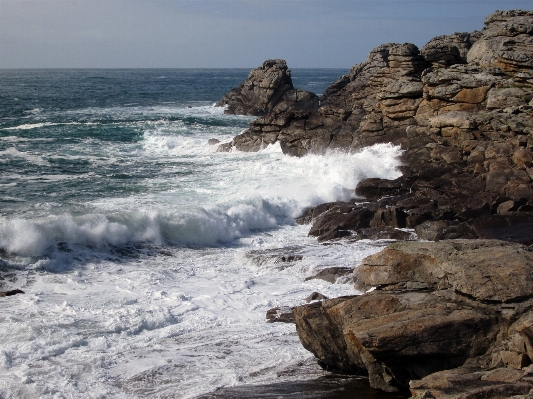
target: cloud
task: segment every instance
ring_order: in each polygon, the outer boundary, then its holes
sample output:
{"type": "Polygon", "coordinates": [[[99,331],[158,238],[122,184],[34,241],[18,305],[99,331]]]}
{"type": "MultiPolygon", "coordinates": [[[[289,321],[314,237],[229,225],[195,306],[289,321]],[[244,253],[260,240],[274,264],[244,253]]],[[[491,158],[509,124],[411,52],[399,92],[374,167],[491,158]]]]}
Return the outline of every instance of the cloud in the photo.
{"type": "Polygon", "coordinates": [[[0,67],[223,67],[255,67],[268,57],[285,58],[291,67],[348,67],[363,60],[372,47],[385,42],[413,42],[420,46],[436,35],[482,28],[484,17],[495,9],[527,8],[529,1],[517,0],[494,1],[490,0],[386,0],[268,0],[72,0],[0,0],[0,67]]]}

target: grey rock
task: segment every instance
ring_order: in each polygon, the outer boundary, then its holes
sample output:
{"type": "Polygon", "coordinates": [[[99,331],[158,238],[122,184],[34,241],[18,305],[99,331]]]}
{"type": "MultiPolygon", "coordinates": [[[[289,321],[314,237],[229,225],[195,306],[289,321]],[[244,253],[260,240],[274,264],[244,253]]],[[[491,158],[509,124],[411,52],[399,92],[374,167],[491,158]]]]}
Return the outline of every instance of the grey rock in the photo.
{"type": "Polygon", "coordinates": [[[284,60],[266,60],[262,66],[251,71],[246,81],[237,88],[233,89],[224,96],[215,106],[227,106],[225,113],[233,114],[252,115],[256,116],[263,115],[275,110],[281,111],[292,110],[306,110],[318,108],[319,104],[318,96],[313,93],[307,91],[294,88],[290,73],[284,60]]]}
{"type": "Polygon", "coordinates": [[[294,323],[294,317],[292,313],[293,308],[286,306],[276,307],[271,309],[267,311],[266,315],[267,323],[281,322],[282,323],[294,323]]]}

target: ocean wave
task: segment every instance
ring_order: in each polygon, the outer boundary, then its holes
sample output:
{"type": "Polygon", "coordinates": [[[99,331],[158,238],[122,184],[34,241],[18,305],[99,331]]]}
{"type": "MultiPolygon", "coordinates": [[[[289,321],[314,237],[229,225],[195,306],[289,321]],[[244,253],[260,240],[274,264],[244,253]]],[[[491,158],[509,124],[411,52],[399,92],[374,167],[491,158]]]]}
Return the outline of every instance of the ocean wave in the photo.
{"type": "Polygon", "coordinates": [[[188,244],[206,246],[215,246],[219,244],[229,242],[247,235],[254,231],[275,228],[278,224],[276,217],[276,208],[270,207],[260,199],[253,203],[242,203],[227,207],[199,208],[193,211],[171,213],[150,211],[128,212],[109,214],[92,214],[77,216],[66,214],[38,219],[24,219],[0,220],[0,248],[12,254],[23,256],[41,256],[62,246],[72,247],[77,245],[100,250],[112,246],[121,246],[138,243],[148,243],[156,245],[188,244]]]}
{"type": "MultiPolygon", "coordinates": [[[[283,155],[279,144],[273,144],[258,153],[206,153],[196,152],[193,166],[202,163],[201,174],[195,174],[194,181],[182,180],[179,186],[170,191],[91,201],[85,205],[91,213],[80,216],[66,214],[34,219],[26,218],[0,219],[0,249],[22,256],[41,256],[65,243],[69,246],[79,245],[90,248],[104,249],[110,246],[121,246],[137,243],[160,245],[184,244],[189,245],[214,246],[289,224],[307,207],[330,201],[347,200],[354,197],[354,189],[358,181],[367,177],[395,178],[401,175],[397,168],[400,148],[389,144],[381,144],[366,148],[355,154],[337,153],[324,156],[314,155],[299,158],[283,155]]],[[[210,147],[203,142],[203,148],[210,147]]]]}
{"type": "Polygon", "coordinates": [[[47,122],[40,122],[38,123],[24,124],[16,126],[3,128],[3,130],[28,130],[38,128],[48,127],[53,126],[57,126],[58,124],[59,123],[47,122]]]}
{"type": "Polygon", "coordinates": [[[19,151],[16,147],[10,147],[3,151],[0,151],[0,163],[4,163],[9,162],[9,159],[14,158],[21,158],[27,161],[32,164],[43,166],[48,166],[51,164],[42,157],[38,155],[27,152],[23,152],[19,151]]]}

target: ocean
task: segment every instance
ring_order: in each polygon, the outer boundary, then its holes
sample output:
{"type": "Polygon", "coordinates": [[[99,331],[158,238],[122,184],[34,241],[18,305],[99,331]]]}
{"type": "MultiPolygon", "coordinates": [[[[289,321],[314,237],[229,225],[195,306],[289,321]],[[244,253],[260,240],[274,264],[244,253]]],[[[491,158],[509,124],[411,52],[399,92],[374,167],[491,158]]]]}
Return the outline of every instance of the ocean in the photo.
{"type": "MultiPolygon", "coordinates": [[[[218,152],[208,139],[226,142],[246,128],[253,117],[225,115],[214,103],[248,77],[249,69],[143,69],[86,70],[0,70],[0,291],[19,289],[25,293],[0,299],[0,398],[195,398],[223,388],[300,381],[324,375],[314,365],[313,356],[301,346],[293,324],[265,323],[265,312],[272,307],[301,305],[314,290],[330,297],[356,294],[352,284],[304,279],[329,266],[356,266],[361,259],[382,249],[384,243],[366,241],[323,245],[307,235],[309,228],[293,221],[304,209],[324,202],[353,199],[356,183],[366,177],[398,178],[400,148],[385,144],[366,148],[356,154],[334,153],[296,158],[284,155],[277,144],[256,153],[218,152]],[[297,253],[302,260],[279,264],[274,249],[282,253],[297,253]]],[[[346,70],[292,69],[293,85],[320,94],[346,70]]]]}

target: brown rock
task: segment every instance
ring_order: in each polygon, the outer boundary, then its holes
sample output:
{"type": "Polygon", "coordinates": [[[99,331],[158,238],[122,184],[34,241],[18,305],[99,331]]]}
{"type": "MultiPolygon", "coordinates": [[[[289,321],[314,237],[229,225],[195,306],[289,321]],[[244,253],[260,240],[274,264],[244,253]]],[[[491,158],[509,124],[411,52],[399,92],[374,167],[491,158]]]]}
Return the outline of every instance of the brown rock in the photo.
{"type": "Polygon", "coordinates": [[[312,276],[305,278],[305,281],[316,279],[321,279],[328,282],[332,283],[332,284],[336,282],[338,278],[353,274],[353,268],[347,267],[329,267],[322,270],[316,274],[312,276]]]}
{"type": "Polygon", "coordinates": [[[414,399],[431,398],[435,399],[498,398],[509,398],[515,395],[522,395],[526,394],[533,388],[533,384],[515,381],[511,382],[494,379],[491,379],[491,373],[493,378],[505,378],[504,376],[510,377],[513,374],[508,374],[506,370],[489,372],[471,367],[462,367],[456,369],[441,371],[428,376],[421,380],[417,381],[411,381],[410,386],[410,390],[414,399]]]}
{"type": "Polygon", "coordinates": [[[319,301],[324,300],[329,298],[322,294],[317,292],[313,292],[313,293],[309,295],[306,299],[307,304],[308,303],[319,300],[319,301]]]}
{"type": "Polygon", "coordinates": [[[495,240],[449,240],[436,243],[416,242],[404,242],[392,244],[380,253],[367,257],[354,273],[358,281],[358,286],[364,289],[371,286],[390,285],[410,281],[420,281],[439,285],[442,289],[451,288],[458,292],[481,301],[486,300],[506,302],[528,297],[533,294],[533,263],[533,253],[524,246],[495,240]],[[482,270],[476,265],[484,265],[482,270]]]}
{"type": "Polygon", "coordinates": [[[431,294],[414,292],[398,294],[375,292],[344,300],[326,300],[319,304],[297,307],[294,311],[298,334],[303,345],[323,362],[334,367],[361,373],[363,368],[368,370],[371,386],[390,392],[396,392],[411,379],[421,378],[437,370],[461,365],[466,357],[487,349],[495,334],[492,326],[497,320],[488,313],[446,301],[442,302],[431,294]]]}
{"type": "Polygon", "coordinates": [[[348,206],[350,207],[333,208],[325,212],[315,220],[308,234],[312,236],[320,236],[329,232],[341,230],[354,230],[367,227],[370,227],[370,222],[374,214],[374,212],[367,208],[354,206],[348,206]]]}

